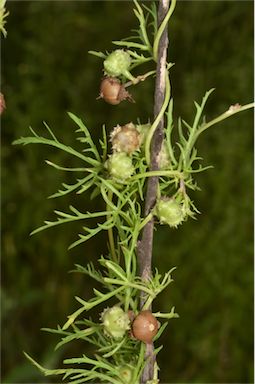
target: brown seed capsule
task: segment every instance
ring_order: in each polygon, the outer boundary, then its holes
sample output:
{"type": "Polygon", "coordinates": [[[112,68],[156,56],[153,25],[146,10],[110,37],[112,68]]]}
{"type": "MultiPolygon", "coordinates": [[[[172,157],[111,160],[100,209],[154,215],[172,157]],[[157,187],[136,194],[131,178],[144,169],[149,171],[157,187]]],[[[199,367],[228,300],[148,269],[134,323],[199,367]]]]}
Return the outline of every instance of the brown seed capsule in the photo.
{"type": "Polygon", "coordinates": [[[122,100],[126,100],[133,101],[132,97],[126,90],[124,86],[117,78],[111,77],[105,77],[102,81],[100,87],[100,94],[99,98],[103,98],[106,102],[110,104],[115,105],[119,104],[122,100]]]}
{"type": "Polygon", "coordinates": [[[121,126],[117,125],[114,129],[111,134],[112,147],[115,152],[124,152],[128,154],[130,154],[139,149],[141,144],[141,135],[133,123],[128,123],[127,125],[121,126]]]}
{"type": "Polygon", "coordinates": [[[132,333],[136,339],[137,339],[146,343],[151,343],[153,338],[157,333],[159,327],[158,322],[154,315],[148,310],[144,310],[146,311],[141,311],[137,317],[135,319],[132,324],[132,333]]]}

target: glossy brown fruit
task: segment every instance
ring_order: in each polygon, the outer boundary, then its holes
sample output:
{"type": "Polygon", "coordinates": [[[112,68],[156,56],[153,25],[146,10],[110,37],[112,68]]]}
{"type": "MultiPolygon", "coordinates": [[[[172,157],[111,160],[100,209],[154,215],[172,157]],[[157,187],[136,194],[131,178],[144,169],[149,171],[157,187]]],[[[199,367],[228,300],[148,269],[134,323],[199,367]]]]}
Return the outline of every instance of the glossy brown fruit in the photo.
{"type": "Polygon", "coordinates": [[[146,311],[141,311],[138,315],[134,320],[132,324],[132,333],[135,338],[146,343],[151,343],[158,330],[158,322],[154,315],[148,310],[144,310],[146,311]]]}

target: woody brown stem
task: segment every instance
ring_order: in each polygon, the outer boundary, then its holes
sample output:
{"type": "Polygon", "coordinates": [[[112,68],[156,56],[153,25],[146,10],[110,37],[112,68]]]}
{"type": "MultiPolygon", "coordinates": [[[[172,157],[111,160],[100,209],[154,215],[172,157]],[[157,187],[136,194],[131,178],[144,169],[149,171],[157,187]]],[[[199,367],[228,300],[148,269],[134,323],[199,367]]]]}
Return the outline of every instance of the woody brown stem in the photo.
{"type": "MultiPolygon", "coordinates": [[[[158,55],[155,87],[154,102],[154,119],[157,117],[162,107],[164,101],[166,84],[166,64],[168,41],[168,31],[166,27],[160,38],[158,49],[158,55]]],[[[144,227],[141,240],[138,245],[138,254],[140,275],[144,281],[148,280],[151,276],[152,255],[153,241],[154,219],[152,218],[144,227]]],[[[164,134],[163,130],[164,126],[164,117],[162,117],[155,131],[151,144],[150,170],[153,171],[159,170],[159,165],[158,161],[164,134]]],[[[156,175],[148,179],[144,213],[146,217],[154,206],[157,198],[158,178],[156,175]]],[[[141,379],[141,384],[145,384],[148,380],[152,380],[154,371],[155,361],[154,349],[153,344],[146,344],[146,352],[145,354],[147,362],[144,369],[141,379]]],[[[169,0],[160,0],[158,8],[158,26],[159,26],[169,10],[169,0]]],[[[143,294],[141,297],[141,309],[143,306],[146,298],[143,294]]]]}

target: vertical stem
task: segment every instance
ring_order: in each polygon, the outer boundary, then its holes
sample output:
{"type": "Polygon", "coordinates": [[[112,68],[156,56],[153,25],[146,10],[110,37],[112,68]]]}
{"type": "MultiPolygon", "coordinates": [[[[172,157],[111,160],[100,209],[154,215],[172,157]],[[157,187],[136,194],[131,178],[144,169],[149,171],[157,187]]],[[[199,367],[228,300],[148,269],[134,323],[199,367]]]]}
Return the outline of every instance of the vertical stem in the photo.
{"type": "MultiPolygon", "coordinates": [[[[158,54],[154,101],[154,120],[158,115],[164,102],[166,85],[166,64],[168,41],[168,32],[167,25],[161,36],[158,47],[158,54]]],[[[144,227],[141,240],[138,245],[138,254],[140,274],[144,281],[148,280],[151,276],[152,253],[153,241],[154,219],[152,218],[144,227]]],[[[150,170],[154,171],[159,169],[158,159],[162,144],[164,135],[164,117],[162,117],[156,129],[151,143],[150,170]]],[[[147,360],[141,379],[141,384],[145,384],[149,380],[153,379],[154,366],[156,361],[155,357],[153,344],[146,344],[146,351],[145,355],[147,360]]],[[[145,217],[149,214],[151,210],[154,206],[156,201],[158,185],[158,177],[154,176],[148,179],[147,190],[145,204],[145,217]]],[[[169,7],[169,0],[159,0],[158,13],[158,27],[160,26],[168,11],[169,7]]],[[[143,293],[141,296],[141,308],[142,308],[146,298],[143,293]]]]}

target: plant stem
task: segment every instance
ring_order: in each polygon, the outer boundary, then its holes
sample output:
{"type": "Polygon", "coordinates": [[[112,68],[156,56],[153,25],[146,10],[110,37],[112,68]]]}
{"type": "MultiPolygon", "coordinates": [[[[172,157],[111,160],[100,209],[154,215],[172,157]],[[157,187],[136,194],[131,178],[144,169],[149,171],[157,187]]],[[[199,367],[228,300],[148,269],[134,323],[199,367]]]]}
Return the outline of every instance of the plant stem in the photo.
{"type": "Polygon", "coordinates": [[[243,105],[239,107],[237,107],[232,110],[230,109],[219,116],[212,120],[207,123],[202,124],[200,128],[198,130],[198,134],[200,134],[207,129],[212,126],[218,123],[227,118],[232,116],[245,110],[250,109],[255,107],[255,103],[248,103],[250,104],[243,105]]]}
{"type": "Polygon", "coordinates": [[[167,176],[172,177],[177,176],[175,177],[181,178],[182,177],[182,173],[180,171],[174,170],[160,170],[156,171],[151,171],[144,173],[137,174],[133,176],[131,176],[129,180],[131,181],[136,180],[141,178],[157,176],[158,177],[162,177],[167,176]]]}
{"type": "MultiPolygon", "coordinates": [[[[166,83],[166,64],[168,41],[168,35],[167,26],[166,26],[159,40],[157,56],[157,67],[155,88],[154,101],[154,119],[156,119],[160,112],[165,99],[166,83]]],[[[152,251],[153,241],[154,222],[153,217],[144,227],[141,240],[138,245],[138,254],[140,273],[142,280],[147,281],[151,276],[152,251]]],[[[164,116],[162,116],[157,126],[151,142],[150,171],[159,171],[158,159],[158,155],[161,149],[164,135],[164,116]]],[[[158,176],[153,176],[148,179],[144,216],[147,216],[153,208],[156,202],[158,183],[158,176]]],[[[154,349],[153,344],[146,344],[145,356],[147,360],[141,379],[141,384],[145,384],[149,380],[153,379],[155,360],[154,349]]],[[[169,0],[160,0],[158,8],[158,31],[169,10],[169,0]]],[[[140,305],[142,309],[147,297],[142,292],[140,305]]]]}

